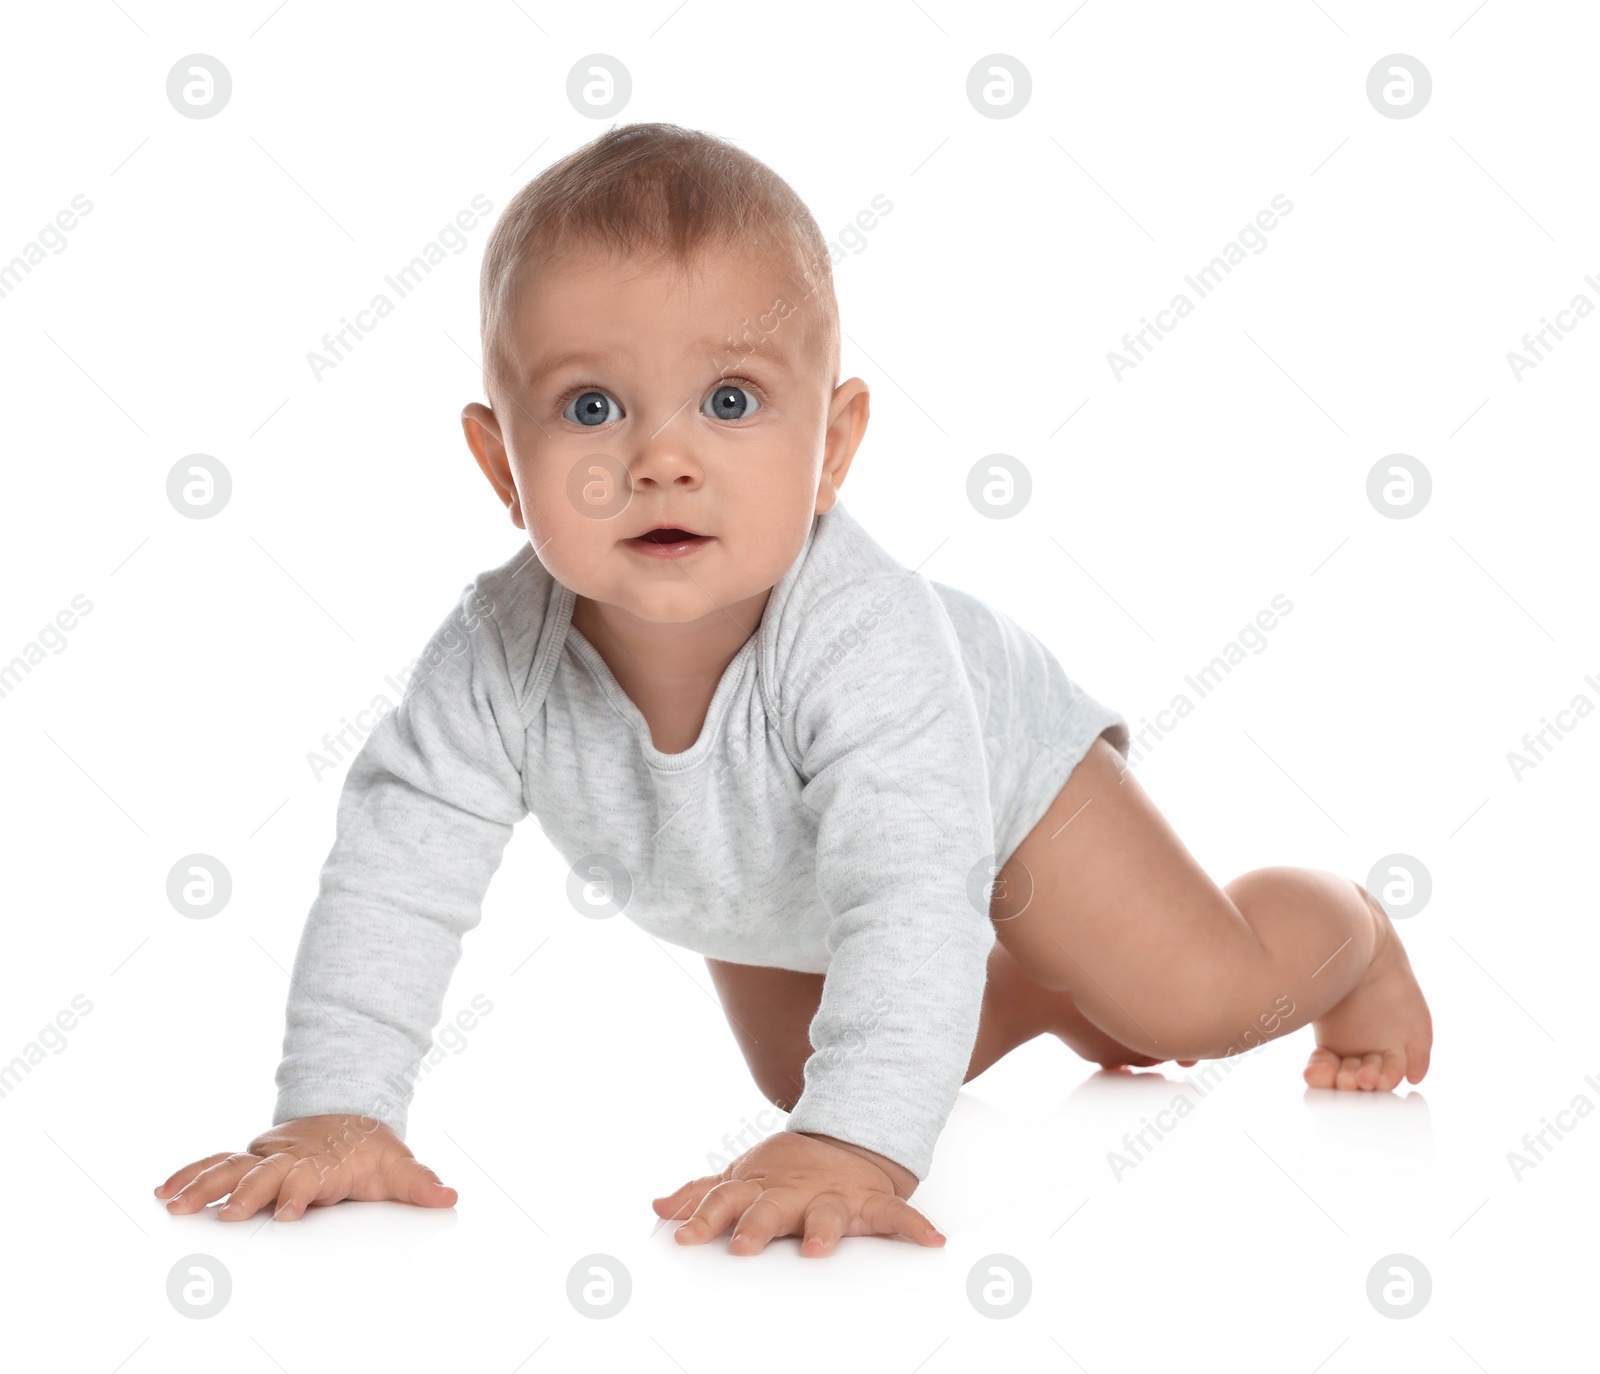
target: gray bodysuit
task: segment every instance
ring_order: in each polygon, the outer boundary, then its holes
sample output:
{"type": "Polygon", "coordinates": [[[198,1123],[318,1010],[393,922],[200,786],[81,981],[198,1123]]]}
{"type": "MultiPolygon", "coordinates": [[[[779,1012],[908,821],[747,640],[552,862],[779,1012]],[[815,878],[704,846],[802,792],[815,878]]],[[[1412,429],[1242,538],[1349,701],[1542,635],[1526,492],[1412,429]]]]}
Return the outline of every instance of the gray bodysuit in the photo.
{"type": "Polygon", "coordinates": [[[993,934],[988,886],[1101,732],[1127,756],[1128,723],[1075,685],[1042,642],[973,596],[903,569],[839,503],[814,519],[804,548],[769,597],[761,622],[724,671],[697,742],[679,754],[656,750],[644,717],[570,619],[576,594],[553,578],[527,545],[470,584],[415,664],[399,706],[380,719],[352,761],[337,808],[337,832],[296,952],[274,1121],[337,1111],[380,1117],[403,1136],[407,1106],[461,950],[517,821],[532,813],[572,870],[568,891],[584,910],[617,912],[663,940],[721,960],[827,974],[800,1096],[785,1129],[823,1133],[884,1154],[923,1179],[972,1055],[993,934]]]}

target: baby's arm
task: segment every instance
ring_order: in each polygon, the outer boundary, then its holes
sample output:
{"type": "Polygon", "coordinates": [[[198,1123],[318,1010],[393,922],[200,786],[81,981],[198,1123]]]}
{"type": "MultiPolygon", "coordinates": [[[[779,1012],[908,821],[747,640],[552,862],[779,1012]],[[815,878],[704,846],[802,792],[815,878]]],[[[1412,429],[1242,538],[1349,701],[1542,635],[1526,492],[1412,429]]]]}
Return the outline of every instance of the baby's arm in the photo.
{"type": "Polygon", "coordinates": [[[174,1212],[191,1211],[232,1192],[224,1217],[242,1219],[278,1197],[291,1218],[312,1201],[388,1198],[448,1207],[456,1198],[402,1144],[408,1107],[421,1059],[429,1050],[465,932],[478,925],[484,895],[524,807],[521,774],[524,732],[500,633],[479,579],[429,640],[396,710],[379,720],[351,765],[337,808],[337,833],[301,936],[291,978],[273,1129],[258,1135],[245,1153],[210,1156],[176,1172],[157,1190],[174,1212]]]}
{"type": "MultiPolygon", "coordinates": [[[[935,1143],[954,1105],[975,1043],[994,932],[987,910],[993,831],[982,730],[953,627],[932,585],[910,574],[865,581],[823,605],[794,655],[802,680],[783,683],[785,741],[805,782],[801,798],[818,815],[817,884],[832,918],[826,942],[832,957],[810,1034],[814,1052],[805,1065],[805,1086],[785,1132],[834,1142],[891,1161],[905,1173],[876,1169],[902,1200],[928,1172],[935,1143]]],[[[878,1230],[865,1210],[850,1219],[806,1210],[821,1188],[787,1179],[782,1207],[752,1209],[734,1232],[748,1253],[774,1235],[804,1232],[803,1254],[824,1254],[838,1235],[878,1230]]],[[[665,1199],[678,1213],[699,1202],[694,1240],[710,1239],[748,1207],[750,1188],[702,1201],[716,1184],[744,1185],[737,1160],[729,1178],[699,1180],[665,1199]]],[[[775,1190],[788,1167],[814,1174],[817,1160],[774,1163],[767,1157],[796,1146],[770,1138],[747,1156],[749,1181],[775,1190]]],[[[901,1220],[924,1221],[907,1207],[901,1220]]]]}
{"type": "Polygon", "coordinates": [[[953,628],[931,583],[907,575],[875,582],[849,598],[852,623],[859,607],[879,618],[831,669],[809,683],[795,714],[795,742],[802,753],[803,801],[818,814],[817,882],[832,919],[827,938],[831,961],[810,1033],[814,1052],[804,1067],[805,1087],[786,1129],[840,1138],[896,1160],[921,1182],[964,1078],[975,1041],[994,930],[987,913],[986,861],[993,852],[993,827],[981,727],[953,628]]]}
{"type": "Polygon", "coordinates": [[[338,809],[338,835],[320,874],[319,889],[302,933],[292,976],[274,1122],[333,1111],[360,1111],[383,1120],[402,1138],[419,1062],[428,1052],[465,934],[480,922],[482,901],[516,822],[525,816],[521,770],[525,735],[493,615],[473,614],[466,599],[434,634],[409,683],[399,708],[379,722],[352,763],[338,809]]]}

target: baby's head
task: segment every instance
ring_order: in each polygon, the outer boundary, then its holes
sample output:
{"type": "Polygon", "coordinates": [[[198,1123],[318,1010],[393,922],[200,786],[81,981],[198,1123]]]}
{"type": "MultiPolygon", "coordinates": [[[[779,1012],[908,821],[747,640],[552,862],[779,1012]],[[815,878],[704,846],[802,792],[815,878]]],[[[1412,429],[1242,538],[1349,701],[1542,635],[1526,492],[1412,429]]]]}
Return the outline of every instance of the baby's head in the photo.
{"type": "Polygon", "coordinates": [[[539,174],[506,205],[485,249],[480,296],[485,391],[490,403],[465,406],[462,425],[477,462],[553,577],[590,600],[650,622],[688,622],[758,606],[800,553],[814,515],[831,509],[868,419],[868,392],[860,378],[839,382],[839,328],[828,249],[814,219],[788,185],[761,162],[722,140],[664,123],[615,128],[539,174]],[[638,551],[637,537],[663,525],[710,537],[685,557],[665,558],[638,551]]]}

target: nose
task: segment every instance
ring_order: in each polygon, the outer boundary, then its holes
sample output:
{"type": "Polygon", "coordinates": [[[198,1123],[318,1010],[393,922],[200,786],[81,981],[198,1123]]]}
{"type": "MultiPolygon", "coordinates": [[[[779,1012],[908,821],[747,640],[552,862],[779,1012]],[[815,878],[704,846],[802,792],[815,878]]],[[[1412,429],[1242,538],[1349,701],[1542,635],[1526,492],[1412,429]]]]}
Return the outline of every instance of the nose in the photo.
{"type": "Polygon", "coordinates": [[[685,422],[685,413],[693,402],[686,401],[651,432],[642,434],[627,466],[634,488],[653,487],[680,490],[696,489],[704,480],[703,468],[695,454],[690,432],[691,426],[685,422]]]}

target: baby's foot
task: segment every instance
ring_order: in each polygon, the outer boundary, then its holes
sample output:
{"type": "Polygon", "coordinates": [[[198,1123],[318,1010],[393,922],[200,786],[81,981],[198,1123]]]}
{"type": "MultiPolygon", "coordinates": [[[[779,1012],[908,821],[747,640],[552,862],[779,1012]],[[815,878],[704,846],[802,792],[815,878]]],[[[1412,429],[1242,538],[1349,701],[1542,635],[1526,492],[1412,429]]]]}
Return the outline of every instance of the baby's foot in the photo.
{"type": "Polygon", "coordinates": [[[1404,1079],[1416,1084],[1425,1076],[1431,1055],[1432,1029],[1430,1012],[1391,920],[1376,900],[1358,882],[1356,886],[1373,914],[1378,938],[1371,964],[1362,979],[1346,997],[1313,1023],[1317,1044],[1303,1073],[1309,1087],[1390,1092],[1404,1079]]]}

